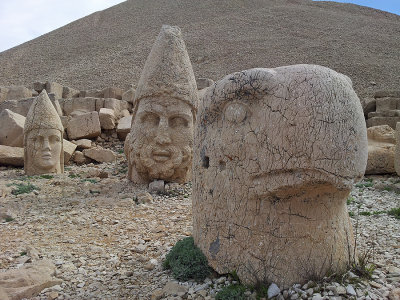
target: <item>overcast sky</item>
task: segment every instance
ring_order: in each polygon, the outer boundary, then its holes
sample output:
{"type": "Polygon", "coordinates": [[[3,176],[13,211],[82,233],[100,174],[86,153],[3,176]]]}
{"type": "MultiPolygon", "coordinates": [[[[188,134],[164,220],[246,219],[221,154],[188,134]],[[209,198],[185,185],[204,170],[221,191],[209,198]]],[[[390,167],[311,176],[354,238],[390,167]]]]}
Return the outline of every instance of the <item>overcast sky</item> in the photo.
{"type": "Polygon", "coordinates": [[[97,11],[102,10],[119,3],[124,2],[123,0],[0,0],[0,52],[13,47],[56,29],[85,16],[97,11]]]}
{"type": "MultiPolygon", "coordinates": [[[[35,38],[94,12],[105,9],[116,4],[123,2],[123,0],[0,0],[0,52],[8,49],[35,38]]],[[[392,12],[400,15],[400,0],[335,0],[341,2],[355,3],[360,5],[372,7],[392,12]]]]}

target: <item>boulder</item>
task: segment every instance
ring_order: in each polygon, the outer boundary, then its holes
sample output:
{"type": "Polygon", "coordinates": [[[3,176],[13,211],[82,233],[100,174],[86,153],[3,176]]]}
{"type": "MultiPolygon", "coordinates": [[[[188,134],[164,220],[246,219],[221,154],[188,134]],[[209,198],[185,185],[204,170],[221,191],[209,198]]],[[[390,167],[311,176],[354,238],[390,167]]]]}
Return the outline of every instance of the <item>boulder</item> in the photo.
{"type": "Polygon", "coordinates": [[[18,147],[12,147],[8,146],[0,145],[0,165],[7,165],[20,167],[24,166],[24,148],[18,147]]]}
{"type": "Polygon", "coordinates": [[[104,94],[103,91],[99,90],[88,90],[86,91],[80,91],[79,97],[89,97],[100,98],[104,98],[104,94]]]}
{"type": "Polygon", "coordinates": [[[124,141],[129,133],[131,128],[132,116],[122,117],[118,122],[117,129],[117,134],[119,139],[124,141]]]}
{"type": "Polygon", "coordinates": [[[110,130],[115,128],[115,117],[114,110],[112,109],[105,108],[101,108],[99,112],[99,116],[100,124],[102,129],[110,130]]]}
{"type": "Polygon", "coordinates": [[[122,111],[126,109],[129,110],[130,106],[130,105],[127,101],[115,99],[113,98],[105,98],[104,101],[104,108],[113,109],[116,117],[118,118],[122,117],[122,111]]]}
{"type": "Polygon", "coordinates": [[[74,162],[78,164],[86,164],[91,162],[91,159],[87,157],[80,151],[75,151],[73,157],[74,162]]]}
{"type": "Polygon", "coordinates": [[[102,91],[104,96],[104,98],[113,98],[117,99],[122,100],[122,98],[123,90],[119,88],[115,87],[111,87],[107,88],[102,91]]]}
{"type": "Polygon", "coordinates": [[[382,98],[380,98],[376,99],[376,112],[380,112],[397,110],[400,109],[400,98],[386,97],[382,98]]]}
{"type": "Polygon", "coordinates": [[[400,116],[395,116],[397,117],[375,117],[369,118],[366,122],[366,124],[368,128],[371,127],[383,125],[388,125],[393,129],[397,128],[396,127],[397,122],[400,122],[400,116]]]}
{"type": "Polygon", "coordinates": [[[60,84],[55,82],[51,82],[47,81],[45,85],[45,86],[47,93],[54,93],[55,95],[55,99],[61,99],[63,94],[63,86],[60,84]]]}
{"type": "Polygon", "coordinates": [[[8,91],[7,95],[6,100],[16,100],[23,99],[27,98],[32,97],[32,91],[29,89],[23,86],[10,86],[12,87],[8,87],[8,91]]]}
{"type": "Polygon", "coordinates": [[[99,98],[87,97],[85,98],[81,98],[61,99],[59,102],[64,114],[67,115],[71,115],[72,112],[77,111],[87,112],[98,111],[98,106],[103,106],[103,104],[104,100],[100,100],[99,98]]]}
{"type": "Polygon", "coordinates": [[[395,147],[394,160],[394,164],[395,170],[398,176],[400,176],[400,122],[398,122],[396,127],[395,136],[395,147]]]}
{"type": "Polygon", "coordinates": [[[36,92],[41,93],[43,89],[47,88],[46,87],[46,83],[39,82],[35,82],[34,84],[33,82],[33,88],[36,92]]]}
{"type": "Polygon", "coordinates": [[[62,98],[66,99],[79,97],[80,91],[69,87],[65,86],[63,87],[62,98]]]}
{"type": "Polygon", "coordinates": [[[126,101],[130,103],[134,103],[133,102],[135,95],[136,90],[133,88],[128,89],[126,92],[125,91],[122,95],[122,100],[126,101]]]}
{"type": "Polygon", "coordinates": [[[206,78],[198,78],[197,80],[196,78],[197,89],[200,90],[204,89],[214,84],[214,81],[212,79],[206,78]]]}
{"type": "Polygon", "coordinates": [[[73,140],[72,143],[76,144],[78,150],[88,149],[92,148],[92,141],[88,139],[80,139],[78,140],[73,140]]]}
{"type": "MultiPolygon", "coordinates": [[[[35,98],[26,98],[28,99],[12,100],[7,100],[0,103],[0,112],[6,109],[8,109],[25,117],[26,117],[29,110],[35,98]]],[[[52,99],[50,99],[54,106],[59,116],[62,116],[62,111],[59,103],[58,100],[52,99]]],[[[52,95],[49,95],[49,99],[50,97],[52,95]]]]}
{"type": "Polygon", "coordinates": [[[0,114],[0,145],[4,145],[14,147],[23,147],[23,133],[25,121],[25,117],[19,114],[13,112],[5,108],[0,114]]]}
{"type": "Polygon", "coordinates": [[[99,116],[97,112],[89,112],[84,114],[71,117],[68,122],[67,129],[67,133],[70,140],[74,139],[89,138],[93,138],[99,136],[101,133],[101,129],[100,125],[99,116]]]}
{"type": "Polygon", "coordinates": [[[101,163],[106,162],[114,162],[116,158],[116,156],[113,151],[112,151],[108,149],[104,149],[100,147],[96,147],[96,148],[87,149],[83,150],[83,154],[87,157],[101,163]]]}
{"type": "Polygon", "coordinates": [[[24,265],[24,266],[18,269],[9,270],[4,272],[0,272],[0,296],[5,294],[7,298],[0,297],[3,299],[18,300],[26,298],[32,298],[38,296],[42,290],[61,283],[62,281],[54,277],[56,266],[49,260],[42,260],[24,265]]]}
{"type": "Polygon", "coordinates": [[[368,114],[371,112],[375,112],[376,110],[376,100],[373,98],[366,98],[362,103],[362,105],[364,113],[365,118],[368,118],[368,114]]]}
{"type": "Polygon", "coordinates": [[[67,164],[74,153],[76,148],[77,148],[77,145],[64,139],[63,142],[64,160],[64,164],[67,164]]]}

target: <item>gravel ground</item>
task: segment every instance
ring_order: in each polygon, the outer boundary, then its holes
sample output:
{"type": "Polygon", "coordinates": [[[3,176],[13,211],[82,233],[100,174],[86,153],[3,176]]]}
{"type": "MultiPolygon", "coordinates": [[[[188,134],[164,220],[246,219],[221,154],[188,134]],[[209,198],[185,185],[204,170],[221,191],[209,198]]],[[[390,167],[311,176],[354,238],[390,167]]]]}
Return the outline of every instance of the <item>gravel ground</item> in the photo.
{"type": "MultiPolygon", "coordinates": [[[[165,195],[152,194],[152,200],[142,204],[141,192],[147,192],[145,187],[132,185],[126,178],[126,164],[121,144],[113,148],[118,155],[116,163],[81,166],[72,165],[67,167],[65,174],[46,179],[36,175],[28,180],[41,190],[15,196],[11,192],[15,187],[8,184],[27,182],[22,169],[0,167],[0,211],[9,213],[15,220],[0,223],[0,271],[17,267],[26,260],[19,254],[34,246],[42,257],[50,259],[57,267],[56,276],[63,280],[61,284],[45,290],[34,299],[206,299],[212,299],[222,287],[234,283],[232,278],[215,274],[203,282],[185,282],[177,284],[168,271],[163,270],[162,262],[167,252],[178,240],[191,235],[191,185],[168,184],[165,195]]],[[[305,285],[296,285],[288,290],[277,290],[276,299],[385,299],[393,289],[400,288],[400,221],[385,212],[400,205],[400,177],[376,176],[367,178],[353,189],[348,201],[348,206],[357,235],[358,250],[360,254],[368,252],[377,266],[371,281],[360,279],[353,273],[347,273],[342,279],[333,278],[317,283],[310,282],[305,285]]],[[[256,299],[255,292],[246,291],[248,299],[256,299]]]]}
{"type": "Polygon", "coordinates": [[[0,86],[15,85],[30,85],[34,82],[50,80],[79,89],[100,89],[112,86],[124,88],[137,84],[143,66],[162,24],[176,25],[181,27],[196,76],[217,80],[230,73],[256,67],[274,67],[303,63],[324,65],[347,75],[353,80],[356,91],[360,97],[370,96],[377,90],[398,90],[400,85],[400,16],[358,5],[306,0],[160,0],[129,0],[101,12],[97,12],[14,48],[0,53],[0,86]]]}

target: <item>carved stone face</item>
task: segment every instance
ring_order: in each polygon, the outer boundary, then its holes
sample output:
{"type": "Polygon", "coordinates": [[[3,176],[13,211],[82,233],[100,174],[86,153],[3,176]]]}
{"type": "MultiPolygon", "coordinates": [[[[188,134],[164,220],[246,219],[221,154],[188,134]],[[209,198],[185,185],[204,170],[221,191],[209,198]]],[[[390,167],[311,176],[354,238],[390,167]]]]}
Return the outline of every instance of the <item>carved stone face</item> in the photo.
{"type": "Polygon", "coordinates": [[[157,98],[145,98],[140,101],[132,123],[132,127],[128,143],[129,143],[127,151],[130,167],[129,173],[132,181],[137,182],[146,182],[155,179],[160,179],[168,181],[186,182],[190,175],[192,158],[193,136],[193,114],[190,106],[181,100],[162,97],[157,98]]]}
{"type": "Polygon", "coordinates": [[[27,163],[30,164],[29,169],[34,170],[35,174],[52,173],[59,173],[60,167],[60,157],[62,149],[62,139],[61,132],[56,129],[33,129],[28,133],[27,142],[25,146],[27,150],[27,163]]]}

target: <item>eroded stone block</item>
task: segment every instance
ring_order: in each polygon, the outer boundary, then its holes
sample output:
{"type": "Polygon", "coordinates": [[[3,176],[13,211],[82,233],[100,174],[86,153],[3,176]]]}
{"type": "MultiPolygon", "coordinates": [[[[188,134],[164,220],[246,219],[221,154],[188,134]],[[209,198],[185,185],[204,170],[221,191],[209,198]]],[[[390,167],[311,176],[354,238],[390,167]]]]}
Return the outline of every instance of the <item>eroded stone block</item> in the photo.
{"type": "Polygon", "coordinates": [[[101,129],[100,124],[99,117],[98,113],[94,111],[95,112],[91,112],[73,116],[68,122],[67,133],[70,140],[74,139],[89,138],[93,138],[99,136],[101,133],[101,129]]]}
{"type": "Polygon", "coordinates": [[[23,133],[25,121],[25,117],[19,114],[13,112],[5,108],[0,114],[0,145],[4,145],[14,147],[23,147],[23,133]]]}
{"type": "Polygon", "coordinates": [[[12,147],[8,146],[0,145],[0,165],[8,165],[13,166],[20,167],[24,166],[24,148],[20,147],[12,147]]]}
{"type": "Polygon", "coordinates": [[[101,108],[99,112],[99,116],[100,124],[102,129],[110,130],[115,128],[115,118],[114,110],[112,109],[105,108],[101,108]]]}

